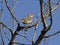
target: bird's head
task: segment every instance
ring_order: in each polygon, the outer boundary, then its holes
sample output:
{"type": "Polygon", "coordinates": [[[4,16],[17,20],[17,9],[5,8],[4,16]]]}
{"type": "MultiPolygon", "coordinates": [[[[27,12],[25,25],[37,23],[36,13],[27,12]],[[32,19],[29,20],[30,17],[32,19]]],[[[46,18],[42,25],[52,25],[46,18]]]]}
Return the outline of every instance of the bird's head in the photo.
{"type": "Polygon", "coordinates": [[[32,18],[34,15],[35,14],[30,14],[28,15],[32,18]]]}

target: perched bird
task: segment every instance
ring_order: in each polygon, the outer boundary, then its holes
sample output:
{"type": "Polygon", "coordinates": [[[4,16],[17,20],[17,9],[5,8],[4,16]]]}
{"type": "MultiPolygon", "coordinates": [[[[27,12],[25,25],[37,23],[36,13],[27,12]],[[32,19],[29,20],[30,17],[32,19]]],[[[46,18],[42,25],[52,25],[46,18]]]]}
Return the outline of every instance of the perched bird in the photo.
{"type": "Polygon", "coordinates": [[[29,15],[20,21],[21,22],[24,24],[30,24],[32,21],[34,15],[33,14],[29,14],[29,15]]]}

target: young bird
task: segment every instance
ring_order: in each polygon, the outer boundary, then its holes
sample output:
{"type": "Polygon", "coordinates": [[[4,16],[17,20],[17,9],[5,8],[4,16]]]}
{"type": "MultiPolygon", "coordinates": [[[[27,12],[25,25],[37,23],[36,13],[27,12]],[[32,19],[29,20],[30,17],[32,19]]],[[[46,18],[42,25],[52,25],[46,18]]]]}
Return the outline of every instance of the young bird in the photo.
{"type": "Polygon", "coordinates": [[[20,21],[24,24],[30,24],[32,21],[34,15],[33,14],[29,14],[29,15],[20,21]]]}

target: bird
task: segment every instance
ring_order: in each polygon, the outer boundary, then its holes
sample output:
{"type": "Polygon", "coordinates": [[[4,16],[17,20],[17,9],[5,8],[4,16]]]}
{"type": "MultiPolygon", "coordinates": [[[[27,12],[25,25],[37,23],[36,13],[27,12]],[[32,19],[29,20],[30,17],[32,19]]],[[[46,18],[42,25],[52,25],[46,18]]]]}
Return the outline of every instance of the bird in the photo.
{"type": "Polygon", "coordinates": [[[20,21],[21,22],[24,24],[30,24],[32,21],[34,14],[30,13],[32,14],[30,14],[20,21]]]}

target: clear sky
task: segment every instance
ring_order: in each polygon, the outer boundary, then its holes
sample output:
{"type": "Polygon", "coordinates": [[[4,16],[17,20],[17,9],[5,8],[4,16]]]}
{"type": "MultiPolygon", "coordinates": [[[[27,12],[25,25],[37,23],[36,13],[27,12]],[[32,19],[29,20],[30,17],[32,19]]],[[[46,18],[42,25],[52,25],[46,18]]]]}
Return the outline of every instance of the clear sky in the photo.
{"type": "MultiPolygon", "coordinates": [[[[38,16],[40,11],[39,0],[19,0],[14,11],[15,17],[19,20],[23,19],[25,16],[27,16],[28,14],[33,13],[34,14],[33,22],[35,20],[36,21],[35,19],[36,19],[36,16],[38,16]]],[[[50,30],[47,32],[47,34],[52,34],[57,31],[60,30],[60,15],[59,14],[60,14],[60,6],[57,8],[57,10],[53,11],[52,16],[53,16],[53,24],[50,30]]],[[[6,24],[7,26],[10,26],[11,24],[10,22],[11,22],[10,20],[11,20],[11,16],[8,10],[7,9],[4,4],[4,10],[2,15],[2,20],[4,24],[6,24]]],[[[57,34],[57,35],[50,37],[50,38],[46,39],[46,43],[47,43],[47,45],[59,45],[60,44],[60,34],[57,34]]],[[[33,29],[29,29],[29,31],[28,31],[26,36],[28,36],[29,39],[32,39],[34,28],[33,29]]],[[[37,29],[36,39],[35,40],[35,41],[40,33],[40,31],[42,30],[42,22],[37,29]]],[[[23,43],[28,43],[29,44],[30,42],[28,42],[27,40],[23,39],[20,41],[18,37],[16,37],[18,41],[23,42],[23,43]]],[[[8,41],[6,38],[4,39],[6,44],[8,41]]],[[[44,45],[43,41],[41,41],[41,45],[44,45]]],[[[20,34],[23,34],[23,31],[20,32],[20,34]]],[[[55,4],[56,0],[53,1],[55,4]]],[[[15,27],[17,26],[17,24],[15,24],[15,27]]],[[[4,29],[5,30],[5,33],[7,29],[4,29]]],[[[7,34],[10,36],[10,34],[8,34],[8,31],[7,34]]],[[[8,3],[11,4],[11,2],[8,3]]],[[[0,4],[1,5],[1,3],[0,4]]],[[[10,1],[10,0],[9,0],[10,1]]],[[[1,7],[0,7],[1,8],[1,7]]],[[[4,34],[3,34],[4,35],[4,34]]],[[[4,36],[5,37],[5,36],[4,36]]],[[[0,42],[1,42],[1,41],[0,42]]]]}

